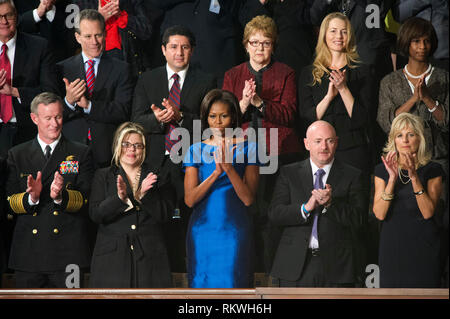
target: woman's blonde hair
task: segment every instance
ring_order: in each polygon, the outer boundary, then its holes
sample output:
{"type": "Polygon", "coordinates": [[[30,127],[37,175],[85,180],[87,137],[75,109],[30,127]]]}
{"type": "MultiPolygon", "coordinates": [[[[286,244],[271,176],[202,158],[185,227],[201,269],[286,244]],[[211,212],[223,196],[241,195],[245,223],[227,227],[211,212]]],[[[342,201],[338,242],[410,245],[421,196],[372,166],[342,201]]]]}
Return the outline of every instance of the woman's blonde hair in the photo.
{"type": "Polygon", "coordinates": [[[315,85],[317,83],[321,84],[321,79],[325,73],[329,75],[330,71],[326,68],[331,65],[331,53],[326,42],[326,34],[331,20],[337,18],[346,22],[347,40],[344,48],[346,55],[347,64],[349,68],[355,68],[360,61],[356,46],[354,33],[349,20],[345,15],[339,12],[335,12],[327,15],[323,20],[320,27],[317,44],[315,50],[315,57],[312,70],[313,82],[311,85],[315,85]]]}
{"type": "Polygon", "coordinates": [[[269,17],[264,15],[254,17],[251,21],[249,21],[246,25],[244,30],[242,43],[245,48],[249,40],[250,36],[257,32],[261,32],[264,36],[270,38],[272,41],[272,46],[274,46],[276,42],[277,38],[277,28],[275,23],[273,19],[269,17]]]}
{"type": "MultiPolygon", "coordinates": [[[[419,146],[417,153],[417,157],[416,168],[426,165],[431,159],[431,154],[427,150],[426,141],[424,135],[424,126],[422,118],[418,116],[414,115],[410,113],[402,113],[395,117],[392,123],[387,142],[383,150],[384,155],[392,151],[399,152],[396,148],[395,139],[399,132],[408,127],[418,136],[420,141],[419,146]]],[[[397,156],[397,162],[398,160],[398,154],[397,156]]]]}
{"type": "Polygon", "coordinates": [[[114,135],[112,149],[113,155],[111,163],[116,165],[117,167],[120,166],[120,158],[122,151],[122,143],[125,138],[130,134],[137,134],[141,136],[143,145],[144,145],[141,161],[139,164],[140,167],[145,159],[146,153],[146,147],[145,132],[144,128],[140,125],[136,123],[130,122],[125,122],[118,127],[114,135]]]}

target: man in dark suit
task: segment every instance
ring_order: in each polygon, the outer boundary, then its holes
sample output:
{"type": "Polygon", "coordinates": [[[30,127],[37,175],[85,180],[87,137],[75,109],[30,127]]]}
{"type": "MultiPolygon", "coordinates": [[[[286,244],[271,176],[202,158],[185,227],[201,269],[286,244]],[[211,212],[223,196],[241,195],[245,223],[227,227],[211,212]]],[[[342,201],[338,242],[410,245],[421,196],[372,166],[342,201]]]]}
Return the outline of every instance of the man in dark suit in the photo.
{"type": "Polygon", "coordinates": [[[66,86],[62,89],[65,94],[65,101],[63,134],[69,139],[89,145],[93,151],[94,163],[96,168],[109,166],[112,156],[111,146],[114,133],[118,125],[129,119],[134,84],[127,63],[104,55],[105,33],[105,22],[103,17],[97,10],[87,9],[80,12],[79,21],[79,27],[75,33],[76,40],[81,46],[82,50],[80,54],[65,60],[57,64],[60,83],[66,86]]]}
{"type": "Polygon", "coordinates": [[[29,116],[31,100],[42,91],[58,92],[55,70],[52,55],[48,49],[46,40],[17,31],[17,12],[12,0],[0,0],[0,96],[1,100],[0,127],[0,156],[6,157],[8,150],[14,145],[25,142],[35,136],[36,130],[29,116]]]}
{"type": "MultiPolygon", "coordinates": [[[[199,118],[200,106],[204,96],[212,89],[216,88],[216,81],[214,77],[204,73],[190,64],[191,58],[195,44],[195,38],[190,30],[182,26],[173,26],[166,30],[163,37],[162,51],[167,61],[166,65],[146,72],[139,78],[135,91],[132,112],[132,121],[142,124],[149,135],[148,161],[158,168],[164,165],[172,165],[172,182],[177,191],[178,208],[184,209],[183,177],[181,171],[181,164],[175,164],[170,161],[169,155],[171,148],[177,141],[168,141],[171,129],[182,126],[192,134],[193,120],[199,118]]],[[[169,252],[173,251],[171,245],[175,243],[182,249],[171,254],[175,259],[184,254],[184,233],[175,231],[169,243],[169,252]]],[[[184,269],[184,260],[178,262],[172,261],[173,269],[180,269],[182,273],[184,269]]],[[[187,219],[183,216],[182,221],[187,223],[187,219]]]]}
{"type": "MultiPolygon", "coordinates": [[[[90,151],[87,146],[69,141],[61,134],[63,119],[63,103],[60,97],[52,93],[43,92],[34,98],[31,104],[31,117],[38,130],[37,138],[14,147],[9,151],[7,160],[8,170],[7,190],[10,207],[17,216],[8,267],[15,270],[16,288],[41,288],[45,287],[62,288],[67,287],[67,266],[77,267],[78,274],[90,264],[90,255],[87,236],[87,214],[85,208],[93,174],[90,151]]],[[[76,283],[81,278],[73,279],[76,283]]]]}
{"type": "Polygon", "coordinates": [[[73,31],[67,27],[71,24],[70,16],[72,12],[69,7],[71,0],[16,0],[15,3],[19,16],[19,23],[18,27],[20,31],[41,36],[48,41],[56,62],[58,62],[73,55],[78,45],[72,37],[73,31]]]}
{"type": "Polygon", "coordinates": [[[196,36],[198,43],[196,50],[196,54],[192,60],[192,65],[197,65],[204,71],[215,75],[219,81],[219,87],[222,86],[222,79],[225,72],[236,65],[242,63],[245,59],[245,52],[241,42],[242,40],[242,30],[246,23],[254,17],[258,15],[266,14],[263,4],[265,0],[155,0],[151,0],[157,7],[164,11],[164,16],[161,27],[162,31],[173,25],[181,25],[188,26],[196,36]]]}
{"type": "Polygon", "coordinates": [[[310,158],[281,168],[269,211],[269,218],[273,223],[284,227],[271,272],[272,276],[278,278],[280,287],[353,287],[360,271],[356,249],[359,245],[353,241],[353,232],[363,226],[367,215],[368,193],[359,170],[343,163],[334,158],[338,140],[333,127],[325,121],[316,121],[308,128],[304,142],[306,148],[310,153],[310,158]]]}

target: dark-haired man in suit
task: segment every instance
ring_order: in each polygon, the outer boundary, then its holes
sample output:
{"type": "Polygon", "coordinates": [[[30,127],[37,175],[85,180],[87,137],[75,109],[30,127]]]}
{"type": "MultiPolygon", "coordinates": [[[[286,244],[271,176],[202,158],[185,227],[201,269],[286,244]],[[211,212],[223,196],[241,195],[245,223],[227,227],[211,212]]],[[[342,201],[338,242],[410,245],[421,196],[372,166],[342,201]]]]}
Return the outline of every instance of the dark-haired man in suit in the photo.
{"type": "Polygon", "coordinates": [[[118,125],[129,120],[134,83],[128,66],[126,62],[104,55],[105,39],[105,22],[103,17],[97,10],[87,9],[80,12],[79,21],[79,27],[75,33],[76,40],[81,44],[82,52],[57,64],[60,82],[66,88],[60,88],[65,94],[64,124],[63,132],[67,138],[76,141],[89,145],[93,153],[95,168],[109,167],[112,156],[111,146],[114,133],[118,125]]]}
{"type": "Polygon", "coordinates": [[[306,148],[310,153],[310,158],[300,162],[287,165],[281,168],[269,211],[269,217],[272,222],[284,228],[272,267],[271,276],[278,278],[280,287],[354,287],[361,270],[357,255],[359,243],[354,242],[353,233],[363,227],[366,221],[368,202],[368,191],[365,187],[360,170],[345,164],[334,158],[338,140],[334,129],[327,121],[316,121],[308,128],[304,142],[306,148]]]}
{"type": "Polygon", "coordinates": [[[82,277],[67,280],[66,268],[70,265],[71,271],[78,266],[77,272],[72,276],[80,275],[90,265],[90,256],[87,232],[87,213],[85,209],[93,173],[91,153],[87,146],[69,141],[61,134],[63,119],[63,103],[60,97],[52,93],[44,92],[35,97],[31,104],[31,117],[39,132],[34,139],[14,147],[9,151],[7,160],[8,176],[6,187],[10,206],[17,217],[10,254],[9,267],[15,270],[16,288],[68,288],[67,282],[82,284],[82,277]]]}
{"type": "Polygon", "coordinates": [[[0,0],[0,118],[0,155],[5,157],[9,149],[13,146],[24,142],[34,137],[36,133],[36,129],[30,118],[30,103],[35,96],[43,91],[58,92],[53,56],[48,49],[46,40],[17,31],[17,12],[13,0],[0,0]]]}
{"type": "MultiPolygon", "coordinates": [[[[164,32],[163,39],[162,51],[167,63],[165,65],[146,72],[139,78],[135,91],[132,112],[132,121],[142,124],[149,134],[149,155],[148,159],[158,167],[165,165],[173,165],[172,172],[173,183],[177,190],[178,207],[183,209],[183,177],[181,173],[181,164],[174,164],[170,162],[169,154],[172,146],[177,142],[169,139],[171,129],[178,127],[183,127],[192,133],[193,119],[199,119],[200,106],[204,96],[212,89],[216,88],[216,79],[211,75],[206,74],[190,64],[195,44],[195,37],[189,29],[183,26],[174,26],[169,28],[164,32]]],[[[184,234],[174,231],[174,235],[168,243],[170,253],[172,244],[177,241],[180,251],[173,252],[172,256],[181,256],[184,252],[184,234]]],[[[173,269],[184,271],[184,261],[172,261],[173,269]]],[[[183,221],[188,221],[183,217],[183,221]]]]}

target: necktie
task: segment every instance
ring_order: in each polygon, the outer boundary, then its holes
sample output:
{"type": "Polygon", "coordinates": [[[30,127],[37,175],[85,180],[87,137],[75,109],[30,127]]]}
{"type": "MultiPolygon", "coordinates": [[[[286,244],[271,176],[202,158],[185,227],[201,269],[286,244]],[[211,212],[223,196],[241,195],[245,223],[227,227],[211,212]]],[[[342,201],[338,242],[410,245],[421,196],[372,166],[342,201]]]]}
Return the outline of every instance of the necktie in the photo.
{"type": "Polygon", "coordinates": [[[44,154],[47,161],[50,159],[51,155],[51,148],[48,144],[45,148],[45,152],[44,154]]]}
{"type": "Polygon", "coordinates": [[[95,79],[94,64],[95,61],[93,60],[89,60],[87,61],[88,67],[86,73],[86,80],[88,91],[89,96],[91,96],[94,88],[95,79]]]}
{"type": "MultiPolygon", "coordinates": [[[[179,110],[180,106],[180,92],[179,75],[176,73],[171,76],[174,81],[169,93],[169,99],[179,110]]],[[[165,145],[166,151],[170,152],[170,151],[173,146],[173,145],[177,143],[179,139],[175,139],[175,140],[170,139],[170,135],[171,133],[175,128],[174,122],[170,122],[166,129],[165,141],[165,145]]]]}
{"type": "MultiPolygon", "coordinates": [[[[8,95],[0,94],[0,102],[1,106],[0,111],[0,116],[3,122],[6,123],[12,118],[13,112],[12,100],[12,96],[8,95]]],[[[4,69],[6,72],[6,82],[11,86],[11,65],[7,53],[8,48],[6,44],[2,44],[2,52],[0,56],[0,70],[4,69]]]]}
{"type": "MultiPolygon", "coordinates": [[[[314,184],[314,189],[323,189],[323,183],[322,178],[325,173],[326,172],[322,169],[318,169],[314,175],[316,176],[314,184]]],[[[318,214],[316,211],[314,214],[314,217],[312,229],[312,236],[317,240],[318,240],[317,225],[318,218],[318,214]]]]}
{"type": "MultiPolygon", "coordinates": [[[[95,80],[94,63],[96,62],[93,60],[88,60],[87,63],[88,63],[88,67],[86,73],[86,80],[88,91],[89,97],[91,97],[93,92],[95,80]]],[[[92,140],[90,128],[88,130],[88,140],[90,141],[92,140]]]]}

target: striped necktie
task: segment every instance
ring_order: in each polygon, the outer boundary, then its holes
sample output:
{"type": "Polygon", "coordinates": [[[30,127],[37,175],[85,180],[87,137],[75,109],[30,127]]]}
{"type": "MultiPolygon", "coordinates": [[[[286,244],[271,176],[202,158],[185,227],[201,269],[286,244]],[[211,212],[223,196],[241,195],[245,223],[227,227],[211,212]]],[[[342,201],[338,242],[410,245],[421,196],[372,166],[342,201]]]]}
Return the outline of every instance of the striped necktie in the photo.
{"type": "MultiPolygon", "coordinates": [[[[86,73],[86,80],[88,91],[89,97],[91,97],[93,92],[95,80],[95,76],[94,65],[95,61],[93,60],[88,60],[87,63],[88,63],[88,67],[86,73]]],[[[89,127],[88,134],[88,140],[90,141],[92,140],[90,128],[89,127]]]]}
{"type": "MultiPolygon", "coordinates": [[[[174,81],[172,86],[169,92],[169,99],[179,110],[180,108],[180,97],[181,91],[180,93],[179,75],[176,73],[171,76],[174,81]]],[[[175,143],[176,144],[179,140],[179,138],[174,139],[176,140],[170,139],[170,135],[172,131],[176,128],[174,120],[168,124],[168,125],[166,129],[165,140],[165,146],[166,150],[170,153],[171,149],[175,143]]]]}
{"type": "MultiPolygon", "coordinates": [[[[6,123],[12,118],[13,112],[12,100],[12,96],[3,94],[0,94],[0,102],[1,106],[0,111],[0,116],[3,122],[6,123]]],[[[7,53],[8,48],[6,44],[2,44],[2,52],[0,56],[0,70],[4,69],[6,72],[6,83],[11,84],[11,65],[7,53]]]]}
{"type": "Polygon", "coordinates": [[[93,60],[88,60],[87,63],[88,63],[88,67],[86,73],[86,80],[88,91],[89,96],[92,96],[92,93],[94,88],[95,78],[94,65],[95,61],[93,60]]]}

